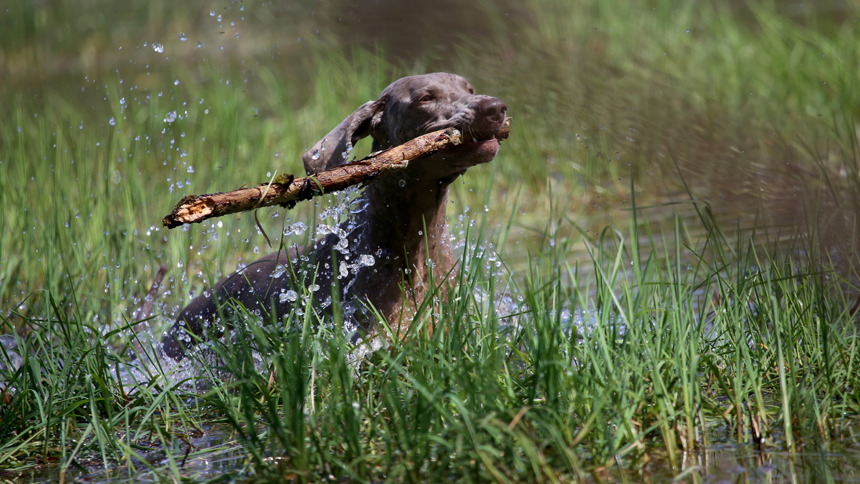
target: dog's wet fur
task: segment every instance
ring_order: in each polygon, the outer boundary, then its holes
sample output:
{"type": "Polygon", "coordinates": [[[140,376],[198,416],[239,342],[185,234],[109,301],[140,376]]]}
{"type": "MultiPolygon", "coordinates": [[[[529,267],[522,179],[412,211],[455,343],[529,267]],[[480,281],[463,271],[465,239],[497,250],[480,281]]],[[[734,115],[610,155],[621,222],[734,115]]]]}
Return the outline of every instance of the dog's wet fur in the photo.
{"type": "MultiPolygon", "coordinates": [[[[431,278],[438,284],[454,273],[454,257],[445,213],[449,185],[470,167],[491,161],[499,150],[499,141],[493,137],[505,123],[507,106],[497,98],[475,94],[474,88],[462,77],[445,72],[401,78],[387,87],[377,100],[366,103],[345,119],[302,157],[308,175],[330,169],[344,162],[352,146],[363,137],[372,136],[374,151],[396,146],[416,137],[436,130],[453,127],[462,131],[465,143],[452,150],[442,152],[410,164],[407,169],[369,184],[357,201],[360,208],[340,227],[347,232],[350,260],[361,254],[374,255],[375,263],[338,279],[340,262],[355,264],[335,249],[341,237],[331,233],[310,246],[273,253],[224,278],[215,285],[215,291],[207,291],[190,302],[181,312],[163,340],[163,350],[171,359],[180,360],[197,341],[211,332],[204,330],[215,320],[232,306],[231,299],[268,320],[273,309],[276,316],[288,314],[294,302],[279,296],[299,284],[284,267],[293,267],[299,255],[309,256],[314,265],[310,272],[320,289],[314,293],[316,300],[325,299],[336,283],[339,298],[358,335],[372,330],[376,318],[363,308],[373,307],[393,326],[407,325],[416,303],[420,305],[431,278]]],[[[319,311],[331,311],[331,307],[317,306],[319,311]]],[[[310,277],[304,277],[304,283],[311,284],[310,277]]]]}

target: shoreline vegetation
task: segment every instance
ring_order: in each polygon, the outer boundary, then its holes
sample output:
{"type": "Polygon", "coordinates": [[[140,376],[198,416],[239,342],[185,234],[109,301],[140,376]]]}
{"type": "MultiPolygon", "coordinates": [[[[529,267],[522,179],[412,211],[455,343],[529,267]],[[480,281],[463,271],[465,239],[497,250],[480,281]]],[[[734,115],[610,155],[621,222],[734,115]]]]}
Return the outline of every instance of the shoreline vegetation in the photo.
{"type": "MultiPolygon", "coordinates": [[[[836,2],[809,8],[760,2],[527,2],[517,8],[481,2],[480,35],[422,50],[341,38],[343,26],[311,36],[313,22],[337,22],[338,9],[285,13],[273,5],[232,4],[210,15],[159,2],[130,1],[128,9],[144,22],[105,14],[58,0],[49,8],[22,2],[0,20],[0,294],[0,479],[189,479],[384,482],[619,482],[670,479],[701,483],[715,468],[691,459],[719,447],[754,453],[743,476],[776,475],[837,482],[860,473],[860,340],[855,310],[858,294],[856,217],[860,184],[859,24],[856,6],[836,2]],[[278,324],[259,325],[254,315],[239,312],[230,338],[214,341],[201,356],[202,375],[163,368],[154,343],[182,306],[210,282],[270,250],[250,214],[235,215],[168,232],[159,221],[185,193],[208,193],[282,172],[300,173],[303,149],[395,78],[432,70],[454,71],[508,104],[517,129],[491,164],[470,170],[452,189],[452,226],[461,259],[457,285],[437,288],[403,338],[386,335],[351,346],[340,331],[340,317],[316,322],[311,312],[291,314],[278,324]],[[157,270],[169,267],[146,322],[138,318],[157,270]],[[216,427],[226,442],[215,451],[195,443],[216,427]],[[209,462],[215,454],[233,456],[223,467],[209,462]]],[[[278,208],[259,210],[260,222],[275,243],[304,245],[347,213],[348,196],[325,196],[288,212],[278,208]]],[[[360,159],[371,147],[361,143],[354,152],[360,159]]]]}

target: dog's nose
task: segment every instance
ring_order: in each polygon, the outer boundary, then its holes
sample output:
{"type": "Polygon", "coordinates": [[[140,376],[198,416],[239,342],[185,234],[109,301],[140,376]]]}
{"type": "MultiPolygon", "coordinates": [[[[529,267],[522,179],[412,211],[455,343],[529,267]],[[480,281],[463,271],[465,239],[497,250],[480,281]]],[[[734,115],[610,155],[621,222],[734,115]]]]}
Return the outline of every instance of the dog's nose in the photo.
{"type": "Polygon", "coordinates": [[[494,97],[487,97],[481,99],[478,103],[477,109],[479,116],[492,121],[504,121],[503,116],[507,109],[506,103],[494,97]]]}

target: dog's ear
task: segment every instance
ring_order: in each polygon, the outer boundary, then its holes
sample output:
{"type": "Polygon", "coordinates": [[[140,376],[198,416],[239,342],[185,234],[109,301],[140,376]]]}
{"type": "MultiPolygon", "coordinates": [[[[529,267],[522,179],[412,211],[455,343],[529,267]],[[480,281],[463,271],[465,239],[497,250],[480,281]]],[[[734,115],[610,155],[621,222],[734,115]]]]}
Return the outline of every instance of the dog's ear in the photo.
{"type": "Polygon", "coordinates": [[[385,105],[385,98],[367,102],[346,118],[326,136],[305,153],[302,157],[306,173],[310,175],[332,168],[346,161],[354,145],[357,141],[370,135],[372,128],[381,121],[385,105]]]}

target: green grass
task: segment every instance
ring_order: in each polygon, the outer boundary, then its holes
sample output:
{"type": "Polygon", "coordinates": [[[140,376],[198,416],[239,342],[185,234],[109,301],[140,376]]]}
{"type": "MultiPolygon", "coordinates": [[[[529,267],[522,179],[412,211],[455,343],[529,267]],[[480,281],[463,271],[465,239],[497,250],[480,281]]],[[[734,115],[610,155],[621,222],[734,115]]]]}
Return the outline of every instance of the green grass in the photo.
{"type": "MultiPolygon", "coordinates": [[[[177,382],[154,376],[140,385],[125,387],[113,375],[127,366],[125,352],[112,350],[112,336],[56,310],[27,322],[36,329],[24,343],[25,361],[18,372],[5,374],[15,391],[2,413],[3,434],[13,436],[0,453],[4,467],[33,465],[36,456],[59,458],[62,465],[120,465],[121,476],[133,469],[126,463],[152,443],[174,449],[166,475],[177,474],[186,449],[179,442],[199,432],[203,422],[229,424],[257,479],[289,476],[311,483],[330,475],[357,481],[577,481],[599,475],[619,478],[619,469],[642,469],[649,460],[661,462],[680,473],[680,453],[704,449],[714,437],[767,449],[810,452],[825,445],[850,448],[858,443],[860,339],[837,271],[812,271],[806,256],[770,254],[755,238],[726,241],[715,231],[687,244],[675,239],[676,254],[659,252],[639,261],[628,237],[607,235],[615,244],[594,247],[592,277],[581,277],[578,267],[562,263],[573,240],[563,238],[521,277],[513,277],[481,246],[467,246],[458,282],[438,308],[426,305],[410,327],[408,339],[381,334],[382,348],[359,359],[335,323],[317,322],[310,312],[285,316],[283,326],[260,326],[253,316],[239,317],[230,339],[213,343],[205,365],[216,384],[197,405],[187,403],[177,382]],[[510,317],[493,304],[503,296],[519,306],[510,317]],[[675,263],[686,255],[693,261],[689,266],[675,263]]],[[[846,453],[847,469],[860,465],[846,453]]]]}
{"type": "MultiPolygon", "coordinates": [[[[335,38],[307,38],[308,50],[264,51],[263,34],[242,31],[249,52],[216,53],[216,35],[198,55],[191,45],[163,42],[179,62],[149,59],[135,28],[86,9],[79,28],[56,16],[73,5],[60,1],[53,11],[25,2],[0,20],[0,113],[0,333],[17,332],[24,363],[17,372],[0,371],[10,391],[0,405],[0,468],[20,470],[50,464],[71,472],[102,467],[129,476],[146,468],[137,457],[162,446],[172,460],[158,475],[180,477],[187,442],[214,421],[232,427],[252,474],[262,479],[278,473],[309,482],[331,475],[356,480],[556,481],[631,478],[617,469],[647,470],[650,461],[682,473],[682,452],[728,440],[795,452],[857,445],[858,334],[852,314],[857,281],[854,224],[858,197],[860,89],[856,83],[860,34],[853,10],[836,17],[811,10],[793,18],[786,7],[761,3],[719,5],[657,0],[648,3],[528,1],[526,29],[492,23],[487,40],[464,39],[453,54],[426,52],[405,62],[380,48],[342,51],[335,38]],[[126,367],[136,335],[145,349],[204,283],[269,250],[249,215],[167,232],[158,222],[183,194],[225,190],[269,179],[269,171],[301,173],[300,153],[349,113],[399,76],[442,69],[464,74],[479,90],[505,99],[514,118],[513,134],[492,164],[471,170],[453,189],[451,217],[467,244],[459,283],[438,308],[426,307],[408,339],[388,338],[383,348],[358,361],[331,321],[322,324],[293,313],[280,329],[237,324],[237,344],[214,344],[223,371],[236,376],[189,403],[187,389],[153,367],[151,381],[129,386],[114,377],[126,367]],[[171,270],[146,332],[131,329],[154,274],[164,264],[171,270]],[[65,77],[50,74],[65,58],[90,49],[103,54],[103,64],[65,77]],[[478,296],[515,300],[521,312],[511,322],[478,296]],[[174,109],[183,117],[170,125],[162,119],[174,109]],[[585,325],[572,325],[565,314],[579,315],[585,325]],[[93,28],[92,36],[77,35],[75,29],[93,28]],[[500,259],[504,274],[490,274],[500,259]],[[253,347],[264,363],[250,360],[253,347]]],[[[312,225],[326,201],[287,212],[266,209],[258,214],[270,237],[297,220],[312,225]]],[[[133,2],[132,11],[158,26],[194,17],[181,7],[133,2]]],[[[294,42],[248,5],[249,22],[294,42]]],[[[310,231],[287,244],[308,242],[310,231]]]]}

